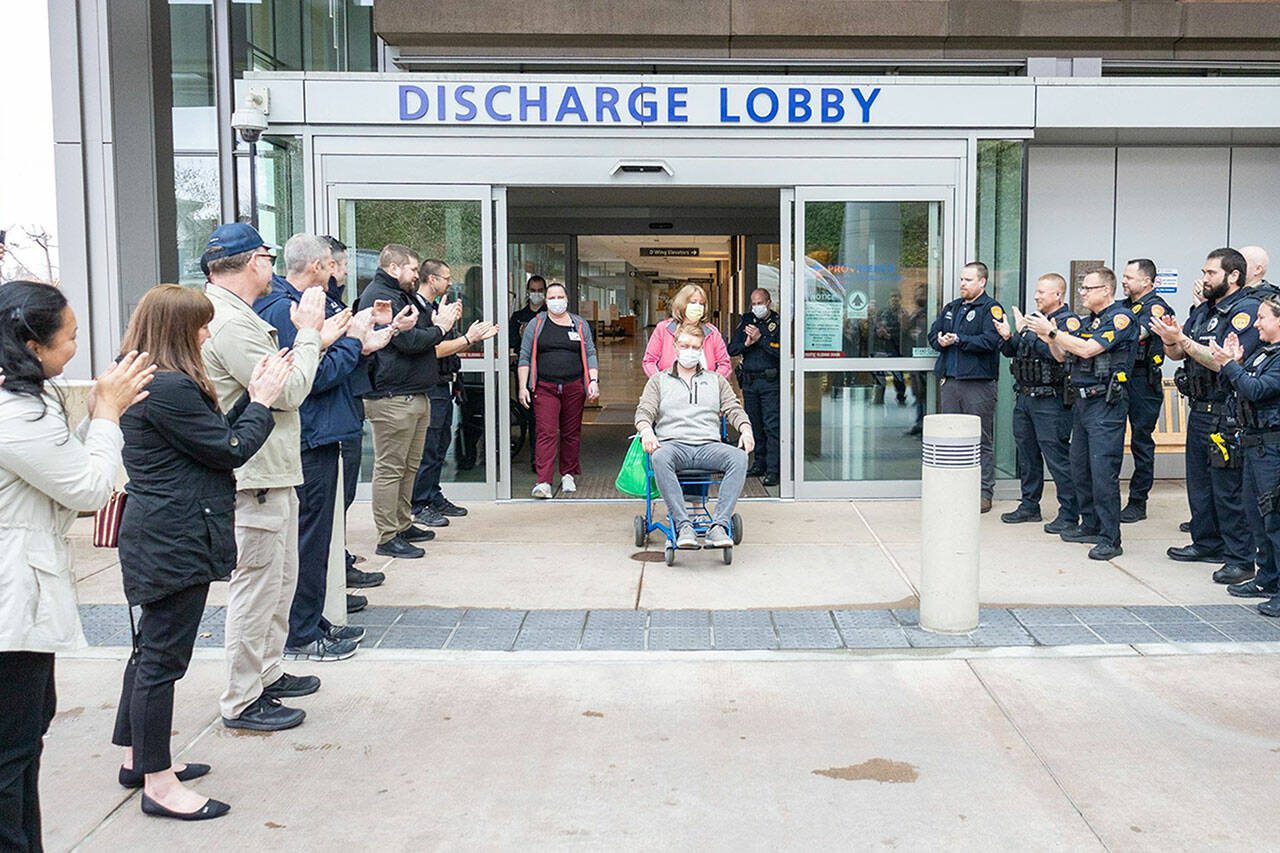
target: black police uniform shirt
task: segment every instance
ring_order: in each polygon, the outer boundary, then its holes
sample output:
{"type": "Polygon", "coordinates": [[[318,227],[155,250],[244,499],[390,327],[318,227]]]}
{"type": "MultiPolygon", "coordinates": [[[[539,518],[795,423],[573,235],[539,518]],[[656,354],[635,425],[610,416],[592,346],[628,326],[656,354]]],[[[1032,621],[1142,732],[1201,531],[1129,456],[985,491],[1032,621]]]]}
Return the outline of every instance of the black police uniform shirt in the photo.
{"type": "Polygon", "coordinates": [[[1000,350],[1003,340],[992,321],[1004,318],[1004,310],[997,301],[985,292],[968,304],[961,298],[948,303],[930,328],[928,339],[931,346],[939,352],[934,373],[943,378],[994,380],[998,378],[1000,350]],[[948,332],[956,334],[959,340],[950,347],[942,347],[938,341],[939,334],[948,332]]]}
{"type": "Polygon", "coordinates": [[[758,374],[768,370],[777,370],[780,363],[780,318],[777,312],[772,311],[764,318],[758,318],[750,311],[742,317],[727,347],[729,356],[742,356],[741,368],[745,373],[758,374]],[[754,326],[760,331],[760,336],[754,345],[747,346],[746,342],[745,331],[748,326],[754,326]]]}
{"type": "Polygon", "coordinates": [[[511,315],[509,326],[509,347],[519,351],[526,325],[540,313],[546,310],[545,301],[535,310],[527,303],[511,315]]]}
{"type": "MultiPolygon", "coordinates": [[[[1017,356],[1021,347],[1025,346],[1030,356],[1051,360],[1055,360],[1048,344],[1040,339],[1033,330],[1028,328],[1019,333],[1015,331],[1007,341],[1003,341],[1001,348],[1002,353],[1011,358],[1017,356]]],[[[1064,331],[1074,334],[1081,328],[1081,321],[1066,304],[1045,317],[1054,323],[1059,332],[1064,331]]]]}
{"type": "Polygon", "coordinates": [[[1081,329],[1073,334],[1081,339],[1095,341],[1110,358],[1110,369],[1106,375],[1098,375],[1095,370],[1095,358],[1074,358],[1071,368],[1071,383],[1077,387],[1090,387],[1110,382],[1110,376],[1122,372],[1127,374],[1131,371],[1134,352],[1138,339],[1137,324],[1131,312],[1122,303],[1114,302],[1101,311],[1080,319],[1081,329]]]}
{"type": "Polygon", "coordinates": [[[1255,431],[1280,429],[1280,343],[1260,344],[1252,355],[1245,358],[1242,363],[1230,362],[1223,366],[1220,373],[1236,395],[1250,403],[1254,411],[1252,422],[1243,424],[1248,431],[1255,431]]]}
{"type": "Polygon", "coordinates": [[[1171,306],[1153,290],[1136,299],[1127,297],[1122,303],[1133,315],[1140,331],[1134,366],[1135,370],[1158,372],[1165,359],[1163,342],[1158,335],[1150,331],[1150,324],[1166,316],[1173,316],[1174,312],[1171,306]],[[1145,331],[1146,337],[1141,336],[1145,331]]]}
{"type": "MultiPolygon", "coordinates": [[[[1184,334],[1201,344],[1207,345],[1211,339],[1221,345],[1231,333],[1235,333],[1244,350],[1246,361],[1259,345],[1258,332],[1254,325],[1260,303],[1257,293],[1251,288],[1240,288],[1233,293],[1213,302],[1207,300],[1194,307],[1183,326],[1184,334]]],[[[1219,384],[1219,393],[1215,395],[1218,400],[1225,396],[1227,390],[1219,384]]]]}

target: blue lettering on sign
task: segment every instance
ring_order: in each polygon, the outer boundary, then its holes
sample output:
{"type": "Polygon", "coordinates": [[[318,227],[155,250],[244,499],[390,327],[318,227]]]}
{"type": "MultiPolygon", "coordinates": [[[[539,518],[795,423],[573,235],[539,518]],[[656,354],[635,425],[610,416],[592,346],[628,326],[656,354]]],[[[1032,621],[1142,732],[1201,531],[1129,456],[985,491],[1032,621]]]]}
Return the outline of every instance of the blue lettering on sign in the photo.
{"type": "Polygon", "coordinates": [[[843,120],[845,113],[842,90],[834,88],[821,88],[821,123],[838,123],[843,120]]]}
{"type": "Polygon", "coordinates": [[[482,85],[447,83],[427,86],[398,84],[398,112],[400,121],[472,122],[482,118],[492,122],[606,124],[620,124],[631,121],[642,123],[686,124],[695,121],[732,125],[742,124],[744,112],[748,121],[756,125],[871,124],[873,109],[883,90],[879,87],[861,87],[757,86],[749,89],[730,85],[718,86],[718,115],[711,116],[711,87],[680,85],[639,85],[624,87],[606,85],[486,84],[482,85]],[[555,102],[550,101],[552,88],[559,93],[555,102]]]}
{"type": "Polygon", "coordinates": [[[812,95],[807,89],[799,88],[790,88],[788,95],[788,120],[792,123],[801,123],[806,122],[812,117],[812,110],[809,104],[812,95]]]}
{"type": "Polygon", "coordinates": [[[722,86],[720,89],[720,121],[723,123],[740,123],[740,115],[731,115],[728,111],[728,97],[729,93],[728,88],[722,86]]]}
{"type": "Polygon", "coordinates": [[[464,122],[473,121],[477,114],[477,108],[475,103],[471,100],[470,96],[475,90],[475,86],[469,85],[461,85],[455,90],[454,99],[458,106],[462,108],[462,111],[455,113],[457,120],[464,122]]]}
{"type": "Polygon", "coordinates": [[[631,115],[635,120],[642,122],[654,122],[657,118],[657,102],[650,97],[645,97],[656,95],[656,88],[649,86],[640,86],[633,91],[628,100],[628,108],[631,115]]]}
{"type": "Polygon", "coordinates": [[[608,86],[601,86],[596,89],[596,122],[604,123],[604,115],[607,110],[612,117],[611,122],[620,123],[621,119],[617,107],[619,96],[618,90],[614,87],[608,86]]]}
{"type": "Polygon", "coordinates": [[[676,123],[684,123],[688,122],[688,116],[679,111],[687,108],[687,100],[677,96],[686,95],[688,91],[688,87],[670,87],[668,90],[668,101],[667,118],[669,122],[676,123]]]}
{"type": "Polygon", "coordinates": [[[854,87],[852,91],[860,106],[862,111],[862,123],[866,124],[870,122],[870,110],[871,106],[879,95],[882,90],[878,87],[873,89],[868,97],[864,97],[861,89],[854,87]]]}
{"type": "Polygon", "coordinates": [[[588,122],[588,116],[575,86],[570,86],[566,89],[555,118],[555,122],[562,122],[568,114],[572,113],[577,116],[581,122],[588,122]]]}
{"type": "Polygon", "coordinates": [[[528,87],[521,86],[519,99],[520,121],[528,121],[528,111],[530,107],[536,105],[538,109],[539,121],[547,121],[547,86],[537,86],[538,97],[530,99],[528,95],[528,87]]]}
{"type": "Polygon", "coordinates": [[[426,114],[428,107],[426,92],[421,87],[410,85],[400,85],[399,90],[399,105],[400,121],[412,121],[422,118],[426,114]],[[417,106],[410,110],[410,96],[417,97],[417,106]]]}
{"type": "Polygon", "coordinates": [[[746,101],[746,108],[748,116],[757,123],[766,123],[771,121],[776,117],[779,107],[779,102],[776,92],[766,87],[757,87],[749,92],[746,101]],[[764,96],[770,105],[767,112],[762,114],[757,111],[755,106],[758,96],[764,96]]]}

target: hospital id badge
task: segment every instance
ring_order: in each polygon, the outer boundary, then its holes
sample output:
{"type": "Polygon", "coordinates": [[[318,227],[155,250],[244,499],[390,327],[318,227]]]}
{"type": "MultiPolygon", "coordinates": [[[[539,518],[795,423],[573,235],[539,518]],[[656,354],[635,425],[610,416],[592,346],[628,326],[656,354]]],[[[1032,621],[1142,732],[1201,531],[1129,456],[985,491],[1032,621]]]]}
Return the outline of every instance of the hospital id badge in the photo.
{"type": "Polygon", "coordinates": [[[568,335],[568,339],[572,342],[581,342],[581,337],[579,333],[574,331],[571,331],[567,333],[568,335]]]}

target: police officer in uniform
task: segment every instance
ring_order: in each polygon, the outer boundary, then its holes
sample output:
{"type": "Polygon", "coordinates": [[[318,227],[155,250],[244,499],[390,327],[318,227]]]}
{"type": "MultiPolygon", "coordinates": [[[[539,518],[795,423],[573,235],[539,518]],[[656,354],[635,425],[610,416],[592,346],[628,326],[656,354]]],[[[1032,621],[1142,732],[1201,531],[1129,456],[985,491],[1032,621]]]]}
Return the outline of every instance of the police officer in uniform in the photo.
{"type": "Polygon", "coordinates": [[[1202,270],[1205,301],[1195,307],[1181,329],[1168,317],[1152,322],[1151,327],[1162,339],[1168,358],[1186,361],[1175,377],[1179,389],[1190,401],[1186,434],[1186,482],[1191,514],[1191,545],[1167,549],[1168,557],[1180,561],[1225,562],[1212,576],[1218,583],[1235,584],[1253,577],[1255,549],[1243,506],[1241,457],[1236,445],[1238,429],[1234,412],[1227,407],[1227,392],[1211,352],[1210,343],[1221,345],[1232,332],[1236,334],[1247,361],[1259,342],[1254,324],[1259,304],[1255,290],[1244,287],[1247,266],[1244,257],[1235,249],[1221,248],[1210,253],[1202,270]]]}
{"type": "MultiPolygon", "coordinates": [[[[1024,323],[1015,331],[1007,317],[992,321],[1003,340],[1002,353],[1009,357],[1017,395],[1013,410],[1013,434],[1017,447],[1018,470],[1021,483],[1021,501],[1017,509],[1000,515],[1004,523],[1017,523],[1041,520],[1040,502],[1044,485],[1043,469],[1047,463],[1055,484],[1059,509],[1057,517],[1043,528],[1047,533],[1059,534],[1076,528],[1079,512],[1070,462],[1072,415],[1067,372],[1045,343],[1024,323]]],[[[1034,298],[1037,311],[1056,325],[1058,331],[1075,332],[1081,328],[1081,321],[1064,303],[1066,281],[1060,274],[1050,273],[1038,278],[1034,298]]]]}
{"type": "Polygon", "coordinates": [[[1064,541],[1094,543],[1087,556],[1096,560],[1107,560],[1123,554],[1120,538],[1120,508],[1119,481],[1128,404],[1126,389],[1138,335],[1131,311],[1115,302],[1116,274],[1104,266],[1086,275],[1080,289],[1081,303],[1091,314],[1081,318],[1081,329],[1076,333],[1059,330],[1053,322],[1039,314],[1025,318],[1028,326],[1049,346],[1055,358],[1069,365],[1074,414],[1070,453],[1081,518],[1080,526],[1059,534],[1064,541]]]}
{"type": "Polygon", "coordinates": [[[738,380],[743,393],[744,405],[756,439],[753,463],[747,476],[763,476],[762,485],[773,486],[780,482],[780,317],[772,308],[770,294],[764,288],[757,288],[750,294],[751,310],[742,317],[727,347],[728,355],[743,357],[738,369],[738,380]]]}
{"type": "Polygon", "coordinates": [[[1001,339],[992,321],[1004,318],[1003,307],[986,292],[989,270],[984,263],[975,261],[964,265],[959,280],[960,298],[948,303],[930,328],[928,338],[930,345],[939,352],[934,371],[941,380],[941,412],[946,413],[973,414],[981,418],[981,512],[990,512],[995,481],[993,450],[993,431],[1001,339]]]}
{"type": "Polygon", "coordinates": [[[1164,398],[1162,365],[1165,360],[1163,342],[1149,328],[1151,321],[1174,313],[1167,302],[1154,291],[1157,269],[1152,259],[1141,258],[1128,261],[1124,269],[1122,283],[1126,297],[1121,304],[1133,314],[1139,335],[1132,376],[1128,384],[1130,439],[1130,447],[1134,463],[1134,472],[1130,481],[1128,501],[1120,516],[1122,523],[1138,522],[1146,518],[1146,505],[1154,477],[1155,442],[1153,436],[1164,398]]]}
{"type": "Polygon", "coordinates": [[[1280,296],[1268,296],[1261,304],[1255,324],[1261,344],[1247,360],[1237,334],[1228,335],[1223,347],[1211,342],[1211,351],[1223,379],[1232,389],[1232,400],[1241,429],[1240,454],[1243,458],[1244,500],[1257,548],[1257,574],[1255,578],[1230,585],[1227,591],[1234,596],[1268,598],[1257,607],[1264,616],[1280,617],[1280,569],[1277,565],[1277,556],[1280,552],[1280,296]]]}

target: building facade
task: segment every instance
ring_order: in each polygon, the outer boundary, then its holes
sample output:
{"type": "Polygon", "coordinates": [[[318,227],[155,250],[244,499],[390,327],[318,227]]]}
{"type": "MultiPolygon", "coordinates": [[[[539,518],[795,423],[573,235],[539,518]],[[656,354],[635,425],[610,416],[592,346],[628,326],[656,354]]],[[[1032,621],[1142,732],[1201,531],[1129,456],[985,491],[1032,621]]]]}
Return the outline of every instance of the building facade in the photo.
{"type": "MultiPolygon", "coordinates": [[[[620,374],[677,287],[692,281],[708,289],[712,320],[728,335],[757,285],[768,289],[781,313],[782,497],[904,496],[918,490],[918,418],[937,406],[925,329],[955,291],[959,266],[976,257],[992,267],[991,291],[1005,306],[1028,304],[1028,282],[1051,270],[1075,279],[1091,266],[1155,258],[1163,295],[1183,313],[1205,252],[1220,245],[1258,244],[1280,253],[1280,47],[1279,4],[1116,0],[755,2],[481,2],[424,4],[396,1],[110,3],[51,1],[57,91],[77,92],[77,104],[56,114],[64,283],[91,317],[92,342],[75,368],[85,375],[113,353],[131,306],[157,280],[199,285],[198,253],[216,221],[255,216],[268,241],[305,229],[336,235],[351,247],[351,293],[370,276],[381,244],[402,241],[448,261],[470,318],[504,319],[519,306],[529,274],[560,281],[606,339],[620,374]],[[233,136],[230,111],[250,99],[265,107],[269,128],[253,153],[233,136]]],[[[515,408],[505,334],[463,362],[468,395],[449,471],[458,493],[491,498],[521,497],[526,421],[515,408]]],[[[1014,477],[1010,382],[1003,377],[996,457],[1003,477],[1014,477]]],[[[1180,475],[1178,400],[1171,391],[1158,474],[1180,475]]],[[[626,408],[621,394],[598,416],[602,449],[610,447],[609,412],[626,408]]]]}

